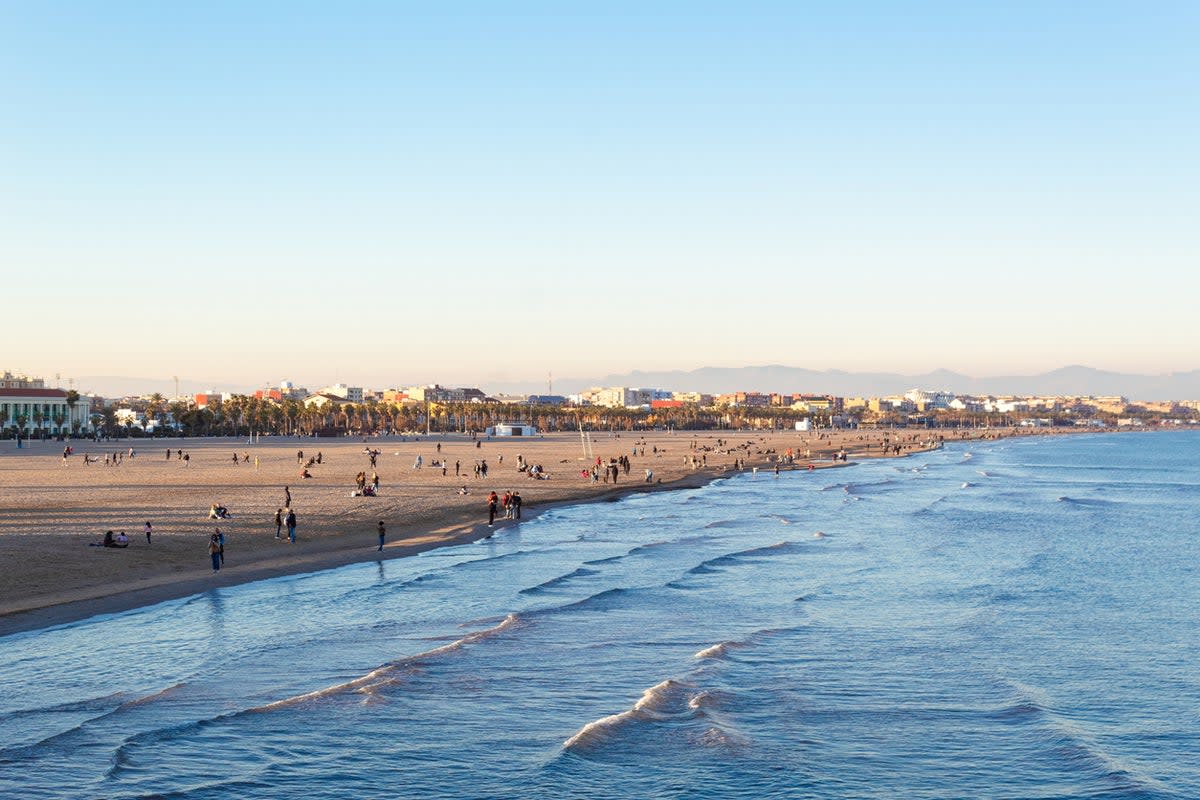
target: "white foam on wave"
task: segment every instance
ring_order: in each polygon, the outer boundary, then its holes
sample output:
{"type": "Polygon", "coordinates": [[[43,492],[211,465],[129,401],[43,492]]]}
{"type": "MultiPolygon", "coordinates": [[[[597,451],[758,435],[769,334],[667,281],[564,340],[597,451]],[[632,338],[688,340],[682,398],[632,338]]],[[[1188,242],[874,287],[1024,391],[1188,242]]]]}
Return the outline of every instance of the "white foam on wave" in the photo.
{"type": "Polygon", "coordinates": [[[397,676],[402,669],[429,659],[445,655],[461,649],[465,646],[479,642],[498,635],[516,627],[524,621],[518,614],[510,613],[494,627],[474,632],[441,646],[382,665],[362,676],[318,690],[305,693],[246,710],[247,713],[271,711],[352,692],[363,693],[368,699],[377,699],[380,687],[399,683],[397,676]]]}
{"type": "Polygon", "coordinates": [[[600,743],[611,737],[625,725],[636,720],[657,721],[694,716],[697,710],[689,706],[678,712],[671,712],[671,706],[680,704],[681,696],[694,686],[672,679],[667,679],[646,690],[631,709],[595,720],[586,724],[576,733],[564,742],[563,748],[567,750],[583,748],[600,743]]]}
{"type": "Polygon", "coordinates": [[[693,657],[697,659],[713,659],[725,657],[729,650],[745,647],[745,643],[734,641],[725,641],[700,650],[693,657]]]}

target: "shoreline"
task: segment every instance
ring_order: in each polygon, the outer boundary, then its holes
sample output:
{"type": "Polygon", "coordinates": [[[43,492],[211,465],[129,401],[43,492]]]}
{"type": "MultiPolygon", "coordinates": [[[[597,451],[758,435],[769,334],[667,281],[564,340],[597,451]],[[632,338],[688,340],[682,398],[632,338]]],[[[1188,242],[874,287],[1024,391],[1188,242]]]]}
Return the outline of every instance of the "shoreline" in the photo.
{"type": "MultiPolygon", "coordinates": [[[[491,485],[470,494],[471,502],[455,508],[427,508],[402,524],[389,523],[388,539],[383,552],[378,552],[376,535],[350,533],[343,529],[362,521],[336,518],[334,532],[301,542],[305,547],[289,552],[268,552],[269,538],[253,535],[258,550],[246,554],[246,560],[212,572],[198,565],[162,567],[136,577],[116,574],[103,582],[64,587],[0,601],[0,636],[54,627],[102,615],[114,614],[202,594],[206,591],[287,576],[318,572],[355,564],[412,556],[433,549],[482,539],[488,528],[478,509],[491,485]]],[[[689,467],[681,463],[670,469],[656,451],[655,473],[661,464],[666,474],[650,484],[631,479],[608,486],[564,478],[553,487],[518,485],[519,491],[528,491],[523,522],[558,507],[617,501],[632,494],[698,488],[733,475],[775,468],[773,460],[783,453],[766,445],[815,441],[792,432],[719,432],[706,431],[655,437],[628,436],[630,440],[656,441],[655,448],[695,441],[759,441],[763,448],[744,457],[744,466],[735,472],[724,465],[689,467]],[[535,489],[554,488],[551,498],[528,501],[535,489]]],[[[899,453],[869,451],[885,433],[865,436],[853,431],[823,439],[814,453],[792,465],[780,465],[780,471],[808,471],[853,466],[863,459],[902,457],[929,452],[956,441],[975,442],[1032,435],[1068,435],[1082,430],[1024,430],[988,431],[986,436],[936,441],[937,432],[923,431],[925,441],[911,438],[899,453]],[[866,450],[850,453],[855,460],[837,461],[831,458],[840,448],[862,442],[866,450]]],[[[400,447],[408,451],[422,451],[440,442],[471,446],[461,441],[417,438],[414,442],[376,442],[376,446],[400,447]]],[[[338,454],[361,447],[360,443],[324,441],[320,444],[338,454]]],[[[241,448],[233,442],[205,443],[224,452],[241,448]]],[[[497,518],[494,534],[521,523],[497,518]]],[[[130,537],[145,555],[154,548],[140,544],[137,531],[130,537]]],[[[536,453],[538,443],[531,440],[515,445],[536,453]]],[[[394,516],[398,504],[378,512],[380,516],[394,516]]],[[[120,552],[92,552],[82,556],[120,556],[120,552]]],[[[489,451],[514,445],[491,441],[489,451]]],[[[558,434],[568,448],[580,446],[558,434]]],[[[290,451],[296,441],[276,444],[290,451]]],[[[230,560],[245,555],[234,548],[230,560]]],[[[249,543],[243,532],[234,539],[249,543]]],[[[196,440],[183,440],[195,448],[196,440]]],[[[10,557],[6,574],[13,569],[10,557]]],[[[503,492],[504,482],[494,487],[503,492]]]]}

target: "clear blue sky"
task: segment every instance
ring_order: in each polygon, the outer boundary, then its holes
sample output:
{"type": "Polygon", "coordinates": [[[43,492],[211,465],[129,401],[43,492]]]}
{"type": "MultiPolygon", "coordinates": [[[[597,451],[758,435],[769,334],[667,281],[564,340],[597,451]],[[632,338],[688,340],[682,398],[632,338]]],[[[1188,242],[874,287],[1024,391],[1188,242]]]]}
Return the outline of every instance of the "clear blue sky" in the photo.
{"type": "Polygon", "coordinates": [[[1200,4],[1192,3],[226,3],[2,3],[0,9],[0,252],[6,289],[0,367],[49,376],[117,374],[232,382],[473,383],[646,369],[779,363],[810,368],[918,372],[943,367],[978,376],[1041,371],[1069,364],[1147,373],[1200,368],[1200,188],[1200,4]]]}

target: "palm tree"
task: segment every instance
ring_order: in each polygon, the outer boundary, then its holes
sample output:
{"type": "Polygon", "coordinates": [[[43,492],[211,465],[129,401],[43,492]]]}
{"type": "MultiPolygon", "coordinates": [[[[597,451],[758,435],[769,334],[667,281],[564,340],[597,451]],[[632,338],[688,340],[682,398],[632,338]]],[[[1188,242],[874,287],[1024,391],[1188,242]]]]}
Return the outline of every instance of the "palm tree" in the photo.
{"type": "Polygon", "coordinates": [[[66,393],[65,401],[69,409],[70,423],[73,434],[79,431],[80,424],[75,415],[75,408],[80,399],[79,393],[73,389],[69,389],[66,393]]]}
{"type": "Polygon", "coordinates": [[[189,411],[189,404],[185,401],[177,400],[170,403],[168,407],[169,413],[173,421],[175,428],[178,430],[182,424],[184,415],[189,411]]]}

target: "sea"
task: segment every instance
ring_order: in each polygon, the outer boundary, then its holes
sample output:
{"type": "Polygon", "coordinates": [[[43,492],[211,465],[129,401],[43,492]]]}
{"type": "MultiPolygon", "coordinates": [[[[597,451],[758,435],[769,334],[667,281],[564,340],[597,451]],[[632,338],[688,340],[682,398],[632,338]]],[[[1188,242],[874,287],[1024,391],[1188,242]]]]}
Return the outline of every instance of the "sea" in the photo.
{"type": "Polygon", "coordinates": [[[1200,798],[1200,535],[1200,432],[1181,431],[1036,437],[951,443],[936,451],[830,469],[732,474],[699,488],[630,495],[618,500],[554,508],[483,540],[400,558],[222,588],[158,605],[0,638],[0,798],[1119,798],[1200,798]]]}

